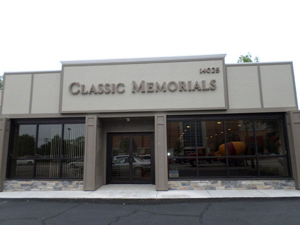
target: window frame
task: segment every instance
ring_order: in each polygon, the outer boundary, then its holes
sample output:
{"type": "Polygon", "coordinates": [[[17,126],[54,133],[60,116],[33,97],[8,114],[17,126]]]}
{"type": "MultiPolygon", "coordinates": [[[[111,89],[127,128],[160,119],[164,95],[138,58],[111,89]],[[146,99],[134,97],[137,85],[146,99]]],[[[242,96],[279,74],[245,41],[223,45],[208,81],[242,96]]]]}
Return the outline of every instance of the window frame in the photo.
{"type": "Polygon", "coordinates": [[[17,119],[11,120],[11,125],[9,143],[7,162],[7,166],[6,177],[7,179],[30,180],[34,179],[37,180],[83,180],[83,175],[79,178],[74,178],[62,177],[62,172],[63,168],[62,163],[65,160],[83,160],[84,163],[84,156],[81,158],[63,158],[64,148],[64,130],[65,124],[85,124],[85,118],[58,118],[48,119],[42,118],[40,119],[17,119]],[[32,160],[34,161],[33,165],[34,167],[33,171],[32,176],[27,178],[15,176],[16,177],[12,177],[12,167],[11,162],[14,160],[23,160],[12,156],[13,155],[14,137],[16,127],[21,125],[36,125],[36,131],[34,151],[34,156],[26,159],[27,160],[32,160]],[[36,157],[38,143],[39,125],[50,125],[52,124],[62,125],[61,136],[62,140],[60,144],[61,150],[59,158],[40,158],[36,157]],[[59,176],[51,178],[52,177],[36,177],[36,168],[37,164],[36,161],[44,161],[55,160],[59,160],[59,176]]]}
{"type": "MultiPolygon", "coordinates": [[[[198,156],[198,150],[195,157],[181,156],[168,156],[168,162],[170,160],[194,158],[196,159],[196,177],[186,177],[170,178],[169,173],[169,163],[168,166],[168,180],[184,180],[215,179],[256,179],[287,179],[292,178],[291,162],[287,130],[285,113],[264,113],[258,114],[255,113],[251,114],[243,114],[201,115],[193,115],[167,116],[167,123],[172,122],[194,122],[195,126],[195,149],[199,149],[197,138],[197,131],[196,126],[197,122],[206,121],[222,121],[224,125],[223,126],[223,132],[225,143],[225,148],[226,156],[225,154],[226,162],[225,164],[226,168],[226,176],[199,176],[199,168],[198,159],[204,160],[208,159],[221,158],[217,156],[198,156]],[[256,120],[269,120],[274,119],[281,120],[282,124],[284,142],[284,146],[286,150],[286,155],[282,155],[282,154],[274,156],[266,155],[259,155],[258,152],[257,140],[254,137],[255,151],[255,155],[250,156],[228,156],[227,146],[227,142],[226,121],[239,120],[251,120],[253,125],[253,134],[256,138],[256,120]],[[228,160],[232,158],[246,158],[244,157],[252,158],[256,158],[257,172],[257,176],[234,176],[230,175],[230,168],[228,160]],[[287,162],[287,176],[261,176],[260,171],[259,160],[263,158],[286,158],[287,162]]],[[[167,137],[169,132],[167,128],[167,137]]]]}

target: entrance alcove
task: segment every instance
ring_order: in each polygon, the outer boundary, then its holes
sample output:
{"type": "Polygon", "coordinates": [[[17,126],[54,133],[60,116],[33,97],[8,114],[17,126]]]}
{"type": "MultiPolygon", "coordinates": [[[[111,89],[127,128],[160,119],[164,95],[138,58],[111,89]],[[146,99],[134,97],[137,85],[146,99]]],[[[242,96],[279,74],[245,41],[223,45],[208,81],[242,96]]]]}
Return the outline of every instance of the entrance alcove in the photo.
{"type": "Polygon", "coordinates": [[[128,117],[106,118],[100,118],[97,116],[88,116],[86,119],[86,150],[85,161],[84,184],[84,190],[94,190],[103,185],[111,182],[116,183],[154,183],[154,132],[155,128],[154,123],[154,117],[128,117]],[[112,172],[120,171],[128,173],[126,174],[127,179],[112,180],[113,176],[112,172]],[[122,163],[119,159],[119,169],[113,170],[113,164],[112,160],[116,160],[120,155],[124,156],[122,163]],[[137,169],[138,164],[144,164],[142,167],[142,171],[137,169]],[[141,176],[145,178],[144,174],[149,179],[136,179],[141,176]],[[125,169],[120,169],[121,165],[127,168],[125,169]],[[113,144],[113,139],[116,143],[113,144]]]}

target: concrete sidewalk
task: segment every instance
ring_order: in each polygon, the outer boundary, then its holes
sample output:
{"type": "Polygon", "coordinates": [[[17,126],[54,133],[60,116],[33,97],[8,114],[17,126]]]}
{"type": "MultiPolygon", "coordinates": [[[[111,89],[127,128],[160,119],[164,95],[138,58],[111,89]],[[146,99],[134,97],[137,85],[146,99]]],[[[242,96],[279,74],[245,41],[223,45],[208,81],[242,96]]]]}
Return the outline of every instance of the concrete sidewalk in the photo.
{"type": "Polygon", "coordinates": [[[168,199],[206,199],[235,198],[283,198],[300,197],[300,190],[178,190],[160,191],[156,191],[154,185],[121,185],[105,185],[94,191],[42,191],[36,192],[32,191],[16,192],[0,192],[0,199],[147,199],[151,200],[168,199]]]}

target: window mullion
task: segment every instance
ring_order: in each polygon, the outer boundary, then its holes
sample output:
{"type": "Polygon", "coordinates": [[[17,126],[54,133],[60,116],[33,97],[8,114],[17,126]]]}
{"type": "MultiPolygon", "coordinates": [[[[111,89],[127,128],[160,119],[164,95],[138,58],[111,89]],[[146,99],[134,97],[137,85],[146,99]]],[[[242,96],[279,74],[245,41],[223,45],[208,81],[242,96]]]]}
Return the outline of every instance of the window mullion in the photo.
{"type": "Polygon", "coordinates": [[[39,135],[38,137],[39,131],[39,124],[36,124],[36,137],[34,149],[34,165],[33,178],[37,177],[36,176],[36,165],[37,153],[38,141],[39,135]]]}
{"type": "Polygon", "coordinates": [[[255,149],[256,164],[257,168],[257,176],[260,176],[259,164],[258,153],[257,141],[256,128],[256,121],[255,119],[251,120],[253,121],[253,130],[255,149]]]}
{"type": "Polygon", "coordinates": [[[229,164],[228,155],[227,140],[227,131],[226,126],[227,128],[226,124],[226,120],[223,120],[223,125],[224,123],[223,130],[224,134],[225,146],[225,150],[226,166],[227,175],[228,177],[230,176],[229,171],[229,164]]]}
{"type": "Polygon", "coordinates": [[[62,124],[62,128],[61,141],[61,147],[60,156],[59,161],[60,159],[59,174],[59,178],[63,177],[62,176],[62,160],[64,153],[64,130],[65,124],[62,124]]]}
{"type": "Polygon", "coordinates": [[[194,121],[195,133],[194,131],[195,139],[195,143],[196,157],[196,163],[197,177],[199,177],[199,172],[198,165],[199,167],[198,163],[199,165],[198,160],[198,148],[197,133],[197,123],[198,122],[194,121]]]}

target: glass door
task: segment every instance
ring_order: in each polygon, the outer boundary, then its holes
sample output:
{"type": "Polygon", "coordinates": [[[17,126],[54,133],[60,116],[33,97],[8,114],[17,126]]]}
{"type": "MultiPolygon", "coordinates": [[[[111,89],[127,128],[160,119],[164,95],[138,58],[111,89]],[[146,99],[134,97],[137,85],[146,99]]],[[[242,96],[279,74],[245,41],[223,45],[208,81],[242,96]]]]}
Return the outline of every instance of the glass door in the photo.
{"type": "Polygon", "coordinates": [[[108,161],[108,170],[107,179],[108,183],[154,183],[153,162],[154,162],[153,153],[153,134],[109,134],[108,161]]]}

